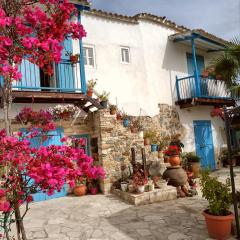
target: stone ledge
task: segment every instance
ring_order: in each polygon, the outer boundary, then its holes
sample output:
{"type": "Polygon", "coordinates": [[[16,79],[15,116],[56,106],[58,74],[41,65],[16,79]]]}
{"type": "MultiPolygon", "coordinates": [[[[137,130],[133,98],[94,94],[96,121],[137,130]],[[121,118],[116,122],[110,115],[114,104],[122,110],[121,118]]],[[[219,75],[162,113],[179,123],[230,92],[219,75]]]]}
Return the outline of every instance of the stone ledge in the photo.
{"type": "Polygon", "coordinates": [[[142,205],[151,203],[164,201],[173,200],[177,198],[177,192],[175,187],[167,186],[167,187],[160,189],[155,189],[154,191],[146,192],[139,194],[134,193],[124,192],[118,189],[113,189],[112,192],[114,194],[123,200],[131,204],[136,205],[142,205]]]}

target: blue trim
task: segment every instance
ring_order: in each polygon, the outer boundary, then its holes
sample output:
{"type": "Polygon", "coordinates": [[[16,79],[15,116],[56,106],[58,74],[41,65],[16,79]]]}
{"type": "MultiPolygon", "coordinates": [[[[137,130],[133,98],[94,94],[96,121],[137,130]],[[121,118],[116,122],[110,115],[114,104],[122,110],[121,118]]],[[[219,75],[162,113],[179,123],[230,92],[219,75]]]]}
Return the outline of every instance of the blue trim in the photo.
{"type": "Polygon", "coordinates": [[[74,4],[76,8],[80,11],[86,10],[84,11],[90,11],[90,7],[88,6],[81,5],[77,4],[74,4]]]}
{"type": "Polygon", "coordinates": [[[59,90],[64,92],[67,91],[73,91],[71,92],[75,93],[75,91],[82,91],[82,89],[78,88],[65,88],[49,87],[39,87],[23,86],[19,86],[13,85],[12,88],[23,89],[39,90],[59,90]]]}
{"type": "Polygon", "coordinates": [[[198,70],[196,55],[196,51],[194,39],[191,39],[191,43],[192,51],[193,58],[194,74],[195,79],[196,91],[196,95],[198,98],[201,94],[200,84],[200,80],[198,70]]]}
{"type": "Polygon", "coordinates": [[[177,99],[180,99],[180,95],[179,86],[179,80],[177,76],[176,77],[176,87],[177,99]]]}
{"type": "Polygon", "coordinates": [[[86,144],[87,148],[86,147],[87,151],[87,155],[90,156],[91,156],[91,150],[90,135],[88,134],[78,134],[74,135],[70,135],[73,137],[78,139],[81,138],[86,138],[87,140],[87,144],[86,142],[87,146],[86,144]]]}
{"type": "MultiPolygon", "coordinates": [[[[85,70],[84,57],[83,44],[82,39],[79,40],[80,56],[80,71],[81,85],[82,91],[85,95],[87,91],[86,77],[85,70]]],[[[81,12],[78,12],[78,22],[81,23],[81,12]]]]}

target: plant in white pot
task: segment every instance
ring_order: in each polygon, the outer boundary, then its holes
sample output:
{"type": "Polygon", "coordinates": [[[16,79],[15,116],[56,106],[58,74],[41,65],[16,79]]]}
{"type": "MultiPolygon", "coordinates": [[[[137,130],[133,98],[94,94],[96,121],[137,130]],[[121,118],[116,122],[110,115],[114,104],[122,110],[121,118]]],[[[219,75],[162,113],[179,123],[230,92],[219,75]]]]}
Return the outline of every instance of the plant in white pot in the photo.
{"type": "Polygon", "coordinates": [[[234,218],[233,214],[229,210],[231,206],[232,202],[232,196],[230,188],[231,184],[229,179],[226,180],[226,183],[219,182],[216,177],[210,176],[209,171],[202,171],[200,179],[202,194],[203,197],[207,200],[209,204],[207,209],[202,212],[205,218],[209,234],[212,238],[220,240],[224,240],[228,238],[231,232],[231,225],[234,218]]]}
{"type": "Polygon", "coordinates": [[[137,188],[138,193],[143,193],[145,190],[145,186],[148,182],[147,178],[146,177],[144,172],[140,170],[138,171],[135,173],[134,172],[133,179],[133,184],[135,188],[136,190],[137,188]]]}

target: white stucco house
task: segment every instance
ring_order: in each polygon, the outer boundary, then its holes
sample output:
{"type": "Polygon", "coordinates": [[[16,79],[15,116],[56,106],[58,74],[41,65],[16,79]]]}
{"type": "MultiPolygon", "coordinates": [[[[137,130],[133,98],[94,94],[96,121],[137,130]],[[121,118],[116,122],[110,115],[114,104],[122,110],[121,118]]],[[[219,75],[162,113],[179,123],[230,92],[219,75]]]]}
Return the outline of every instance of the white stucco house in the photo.
{"type": "Polygon", "coordinates": [[[202,165],[210,165],[215,169],[219,151],[225,144],[224,122],[219,118],[212,118],[210,113],[214,107],[231,106],[236,103],[227,91],[223,82],[201,77],[202,71],[218,54],[218,50],[223,48],[226,41],[202,30],[191,30],[158,16],[145,13],[138,14],[134,16],[127,16],[96,10],[82,12],[82,22],[87,31],[87,37],[83,41],[85,63],[86,79],[98,79],[97,92],[105,90],[111,93],[110,98],[111,103],[118,104],[119,108],[131,115],[139,115],[140,110],[142,115],[154,116],[159,113],[158,104],[168,104],[176,107],[182,124],[185,128],[186,132],[183,139],[185,146],[185,151],[196,151],[202,158],[202,165]]]}

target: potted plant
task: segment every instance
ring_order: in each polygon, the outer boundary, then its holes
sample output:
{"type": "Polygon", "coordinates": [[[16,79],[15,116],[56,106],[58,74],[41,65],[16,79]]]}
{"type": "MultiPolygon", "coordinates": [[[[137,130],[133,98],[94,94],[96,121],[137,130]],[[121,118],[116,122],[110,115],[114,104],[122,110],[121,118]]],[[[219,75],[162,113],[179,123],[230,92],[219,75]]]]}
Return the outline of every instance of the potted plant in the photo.
{"type": "Polygon", "coordinates": [[[216,177],[210,176],[208,171],[203,171],[200,178],[201,189],[202,191],[202,196],[207,200],[209,204],[207,209],[203,211],[203,215],[205,218],[206,223],[210,237],[216,239],[223,239],[221,240],[227,239],[231,232],[231,225],[234,218],[233,214],[229,210],[231,206],[232,202],[232,196],[230,188],[231,184],[229,179],[227,179],[226,183],[219,182],[216,177]]]}
{"type": "Polygon", "coordinates": [[[164,154],[168,156],[169,157],[168,160],[171,165],[172,166],[176,166],[180,165],[180,156],[179,158],[180,151],[179,147],[175,145],[170,145],[164,152],[164,154]]]}
{"type": "Polygon", "coordinates": [[[125,113],[122,114],[123,126],[125,127],[129,127],[130,123],[130,117],[125,113]]]}
{"type": "Polygon", "coordinates": [[[115,105],[111,105],[109,106],[110,112],[111,115],[115,115],[117,110],[117,106],[115,105]]]}
{"type": "Polygon", "coordinates": [[[80,54],[71,54],[70,56],[70,60],[72,64],[75,64],[79,62],[79,60],[80,54]]]}
{"type": "Polygon", "coordinates": [[[158,150],[158,156],[159,158],[163,158],[163,151],[169,144],[170,138],[167,136],[158,136],[157,140],[158,150]]]}
{"type": "Polygon", "coordinates": [[[88,189],[91,195],[96,195],[98,193],[99,187],[99,181],[96,179],[92,179],[88,185],[88,189]]]}
{"type": "Polygon", "coordinates": [[[156,135],[156,133],[154,131],[150,130],[146,131],[144,133],[144,145],[150,145],[151,143],[151,139],[153,139],[156,135]]]}
{"type": "Polygon", "coordinates": [[[116,114],[116,119],[118,120],[122,120],[122,115],[121,111],[118,110],[116,114]]]}
{"type": "Polygon", "coordinates": [[[200,165],[200,157],[198,156],[193,152],[190,152],[186,154],[185,157],[187,161],[188,166],[191,172],[193,172],[193,178],[197,178],[199,177],[200,165]]]}
{"type": "Polygon", "coordinates": [[[145,190],[145,183],[146,185],[148,181],[144,173],[140,171],[137,171],[133,176],[133,184],[135,188],[136,188],[139,193],[143,193],[145,190]]]}
{"type": "Polygon", "coordinates": [[[96,86],[97,82],[97,80],[91,79],[92,80],[88,80],[87,87],[87,96],[92,97],[94,87],[96,86]]]}
{"type": "Polygon", "coordinates": [[[157,152],[158,150],[158,146],[157,142],[158,142],[156,137],[153,137],[151,140],[151,152],[157,152]]]}
{"type": "Polygon", "coordinates": [[[99,95],[100,103],[106,110],[108,104],[108,100],[110,93],[108,93],[105,91],[104,90],[100,96],[99,95]]]}
{"type": "Polygon", "coordinates": [[[82,196],[86,194],[87,190],[86,183],[86,179],[82,177],[79,177],[76,182],[76,184],[73,190],[73,191],[76,196],[82,196]]]}

